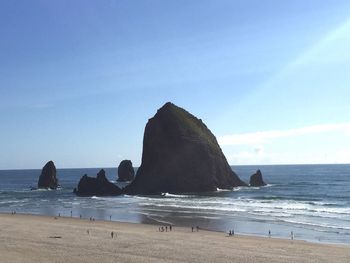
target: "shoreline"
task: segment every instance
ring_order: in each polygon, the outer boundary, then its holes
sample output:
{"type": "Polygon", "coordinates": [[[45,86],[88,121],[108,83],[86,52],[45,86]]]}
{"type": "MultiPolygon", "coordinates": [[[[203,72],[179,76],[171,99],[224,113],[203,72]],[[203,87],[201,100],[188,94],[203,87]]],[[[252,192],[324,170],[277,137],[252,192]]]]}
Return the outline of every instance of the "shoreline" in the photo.
{"type": "Polygon", "coordinates": [[[23,262],[24,257],[26,262],[94,262],[98,261],[105,262],[237,262],[305,262],[305,258],[310,262],[350,262],[350,250],[348,245],[312,243],[306,241],[243,235],[239,234],[230,236],[226,233],[200,229],[199,232],[191,232],[191,228],[173,226],[172,231],[165,232],[159,232],[159,225],[98,220],[92,221],[86,218],[66,217],[57,217],[16,213],[14,214],[0,213],[0,253],[4,262],[23,262]],[[110,237],[113,231],[116,238],[110,237]]]}
{"type": "MultiPolygon", "coordinates": [[[[273,236],[269,237],[264,235],[245,233],[235,231],[235,236],[240,236],[254,238],[259,238],[274,239],[288,241],[295,241],[306,242],[311,244],[330,245],[350,247],[350,243],[334,242],[324,242],[320,241],[316,242],[311,239],[301,239],[295,238],[292,240],[289,238],[278,236],[273,236]]],[[[164,222],[164,223],[158,221],[154,219],[151,220],[155,223],[145,223],[133,222],[113,220],[99,219],[95,219],[95,222],[118,223],[124,224],[143,225],[153,226],[156,227],[170,225],[179,229],[191,229],[191,226],[185,226],[172,224],[164,222]]],[[[58,216],[50,215],[27,213],[18,212],[16,211],[15,215],[27,216],[53,218],[61,218],[70,219],[85,220],[89,221],[89,218],[81,218],[74,216],[72,217],[65,215],[58,216]]],[[[215,233],[228,234],[228,232],[224,231],[206,228],[202,227],[198,227],[203,231],[211,232],[215,233]]],[[[0,219],[2,215],[8,215],[12,216],[11,212],[0,212],[0,219]]]]}
{"type": "MultiPolygon", "coordinates": [[[[84,169],[78,169],[60,172],[60,183],[63,187],[58,191],[30,191],[29,186],[37,183],[38,173],[27,169],[21,172],[13,171],[0,173],[2,181],[1,188],[1,211],[6,212],[16,211],[22,213],[37,214],[51,216],[60,214],[70,217],[70,211],[73,210],[73,216],[77,217],[81,215],[86,218],[92,216],[100,220],[109,220],[110,214],[115,221],[152,224],[172,223],[179,226],[188,226],[195,225],[212,230],[227,231],[232,228],[238,234],[267,237],[270,229],[273,237],[278,238],[290,239],[292,230],[295,234],[295,238],[313,243],[338,244],[350,244],[349,226],[349,203],[346,198],[350,195],[346,190],[349,186],[350,166],[320,167],[321,166],[309,167],[293,166],[289,168],[282,168],[278,166],[273,166],[263,171],[273,179],[267,181],[273,186],[269,187],[240,189],[236,191],[213,192],[188,196],[178,195],[162,197],[158,196],[133,196],[80,198],[74,195],[72,191],[82,174],[95,174],[98,170],[92,171],[84,169]],[[334,191],[330,188],[330,194],[335,197],[329,198],[323,194],[328,190],[327,184],[332,182],[331,174],[336,174],[337,182],[334,191]],[[305,191],[305,195],[300,195],[300,191],[305,191]]],[[[254,167],[240,167],[236,172],[246,181],[254,167]]],[[[117,168],[106,169],[107,176],[114,181],[117,172],[117,168]]]]}

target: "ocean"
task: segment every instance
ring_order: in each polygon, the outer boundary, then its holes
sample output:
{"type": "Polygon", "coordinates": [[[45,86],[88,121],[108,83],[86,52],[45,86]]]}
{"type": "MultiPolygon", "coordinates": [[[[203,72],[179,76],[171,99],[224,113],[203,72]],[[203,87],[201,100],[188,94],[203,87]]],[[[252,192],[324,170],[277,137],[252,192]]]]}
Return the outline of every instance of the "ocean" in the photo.
{"type": "MultiPolygon", "coordinates": [[[[109,220],[139,223],[162,224],[172,224],[176,226],[198,226],[202,228],[218,231],[227,231],[234,229],[235,233],[251,235],[266,236],[270,230],[272,237],[281,238],[290,238],[292,230],[296,239],[314,242],[350,244],[350,164],[342,165],[279,165],[257,166],[232,166],[233,170],[245,181],[249,182],[249,176],[259,169],[268,185],[263,187],[238,187],[231,191],[220,190],[216,192],[197,194],[175,195],[167,193],[163,196],[130,196],[126,195],[115,197],[77,197],[72,192],[77,185],[80,178],[85,173],[94,177],[100,169],[57,169],[57,175],[62,188],[58,190],[31,190],[31,187],[36,187],[41,170],[0,170],[0,212],[11,212],[36,214],[54,216],[68,216],[88,218],[93,217],[98,220],[109,220]]],[[[117,168],[105,168],[106,175],[111,181],[116,182],[117,168]]]]}

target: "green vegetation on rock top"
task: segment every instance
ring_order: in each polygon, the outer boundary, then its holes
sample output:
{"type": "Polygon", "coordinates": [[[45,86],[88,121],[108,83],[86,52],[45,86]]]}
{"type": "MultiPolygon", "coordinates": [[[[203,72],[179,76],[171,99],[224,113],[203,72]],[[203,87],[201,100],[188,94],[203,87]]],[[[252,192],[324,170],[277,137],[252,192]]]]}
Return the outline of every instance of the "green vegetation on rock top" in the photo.
{"type": "Polygon", "coordinates": [[[215,137],[202,121],[191,114],[185,110],[169,102],[168,102],[159,110],[170,113],[174,117],[174,121],[179,125],[178,129],[182,130],[183,134],[188,135],[195,137],[198,137],[204,140],[212,147],[218,150],[218,145],[215,137]]]}

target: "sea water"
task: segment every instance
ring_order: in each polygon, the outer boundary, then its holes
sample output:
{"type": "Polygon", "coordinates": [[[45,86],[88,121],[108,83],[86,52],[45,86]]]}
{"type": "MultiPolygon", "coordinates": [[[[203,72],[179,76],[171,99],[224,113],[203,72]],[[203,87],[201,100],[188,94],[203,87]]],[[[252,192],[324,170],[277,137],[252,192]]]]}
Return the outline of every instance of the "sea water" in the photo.
{"type": "MultiPolygon", "coordinates": [[[[350,244],[350,165],[271,165],[269,166],[232,166],[233,170],[247,183],[251,174],[260,169],[268,185],[263,187],[238,187],[231,191],[221,190],[209,193],[175,195],[166,193],[162,196],[132,196],[126,195],[114,197],[78,197],[73,194],[73,190],[77,185],[80,178],[84,173],[94,177],[100,169],[57,169],[57,175],[62,188],[58,190],[30,190],[37,185],[40,170],[0,170],[0,212],[11,212],[37,214],[53,216],[70,216],[88,218],[93,217],[97,219],[140,223],[163,224],[170,224],[189,227],[196,226],[207,229],[219,231],[227,231],[232,230],[240,234],[267,236],[270,230],[272,237],[283,238],[290,238],[292,230],[296,239],[327,243],[341,243],[350,244]]],[[[106,175],[111,181],[115,182],[117,178],[117,168],[106,168],[106,175]]]]}

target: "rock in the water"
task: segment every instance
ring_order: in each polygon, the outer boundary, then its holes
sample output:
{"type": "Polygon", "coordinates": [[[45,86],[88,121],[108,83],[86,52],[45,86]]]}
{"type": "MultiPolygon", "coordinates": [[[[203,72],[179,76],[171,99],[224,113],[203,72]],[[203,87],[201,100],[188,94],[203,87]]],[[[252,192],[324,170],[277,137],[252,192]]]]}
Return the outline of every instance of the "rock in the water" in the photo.
{"type": "Polygon", "coordinates": [[[250,186],[256,187],[265,186],[266,184],[263,180],[261,171],[259,170],[257,170],[255,174],[251,175],[250,180],[250,186]]]}
{"type": "Polygon", "coordinates": [[[134,181],[124,189],[126,193],[133,194],[156,194],[168,192],[173,193],[217,191],[217,188],[224,189],[231,189],[236,186],[241,186],[246,185],[232,170],[227,161],[215,137],[202,121],[183,109],[169,102],[159,109],[154,117],[149,120],[146,126],[144,135],[143,144],[142,164],[138,170],[134,181]]]}
{"type": "Polygon", "coordinates": [[[118,181],[122,182],[127,181],[132,181],[134,178],[135,174],[134,169],[130,160],[122,160],[118,167],[118,181]]]}
{"type": "Polygon", "coordinates": [[[55,189],[59,186],[58,184],[58,180],[56,176],[56,168],[53,161],[50,161],[46,163],[46,164],[43,168],[38,181],[38,188],[46,188],[55,189]]]}
{"type": "Polygon", "coordinates": [[[108,180],[105,175],[105,172],[102,168],[98,173],[96,178],[90,177],[85,174],[80,180],[77,188],[74,189],[74,193],[79,196],[111,196],[120,195],[122,192],[120,188],[112,183],[108,181],[108,180]]]}

